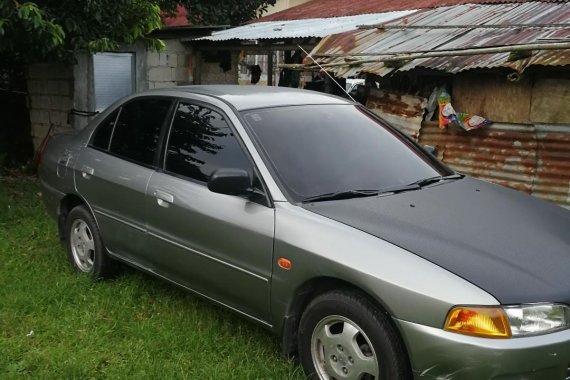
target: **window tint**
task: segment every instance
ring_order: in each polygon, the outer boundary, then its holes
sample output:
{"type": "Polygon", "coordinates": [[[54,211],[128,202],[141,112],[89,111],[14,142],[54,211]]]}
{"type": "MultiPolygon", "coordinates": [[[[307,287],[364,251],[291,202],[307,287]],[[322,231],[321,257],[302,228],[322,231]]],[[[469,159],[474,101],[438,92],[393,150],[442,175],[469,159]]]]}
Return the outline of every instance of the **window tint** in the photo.
{"type": "Polygon", "coordinates": [[[169,110],[172,100],[164,98],[142,98],[131,102],[123,107],[113,134],[110,150],[111,152],[140,163],[149,165],[153,163],[155,154],[158,148],[158,142],[161,129],[169,110]]]}
{"type": "Polygon", "coordinates": [[[99,148],[106,151],[109,147],[110,138],[116,121],[119,110],[116,110],[101,123],[99,125],[95,131],[93,137],[92,142],[92,146],[99,148]]]}
{"type": "Polygon", "coordinates": [[[445,168],[429,159],[424,152],[410,147],[406,140],[357,107],[350,105],[317,105],[313,106],[283,107],[243,112],[244,116],[254,136],[261,146],[266,158],[276,174],[285,190],[293,200],[299,201],[316,195],[354,190],[379,190],[411,183],[418,180],[451,173],[445,168]]]}
{"type": "Polygon", "coordinates": [[[211,174],[219,168],[235,168],[246,169],[252,176],[252,168],[246,156],[229,126],[223,115],[211,109],[202,106],[180,103],[177,110],[171,129],[165,163],[165,170],[191,178],[199,181],[206,182],[211,174]]]}

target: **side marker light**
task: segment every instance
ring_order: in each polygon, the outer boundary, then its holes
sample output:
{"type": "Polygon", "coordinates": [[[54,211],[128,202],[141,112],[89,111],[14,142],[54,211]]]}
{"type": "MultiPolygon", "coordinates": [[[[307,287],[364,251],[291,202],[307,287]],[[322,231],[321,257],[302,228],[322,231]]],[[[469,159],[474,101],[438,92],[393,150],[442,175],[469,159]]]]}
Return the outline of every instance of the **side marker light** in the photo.
{"type": "Polygon", "coordinates": [[[278,263],[277,261],[279,267],[286,270],[290,270],[292,268],[292,264],[290,260],[283,257],[282,257],[278,259],[278,263]]]}

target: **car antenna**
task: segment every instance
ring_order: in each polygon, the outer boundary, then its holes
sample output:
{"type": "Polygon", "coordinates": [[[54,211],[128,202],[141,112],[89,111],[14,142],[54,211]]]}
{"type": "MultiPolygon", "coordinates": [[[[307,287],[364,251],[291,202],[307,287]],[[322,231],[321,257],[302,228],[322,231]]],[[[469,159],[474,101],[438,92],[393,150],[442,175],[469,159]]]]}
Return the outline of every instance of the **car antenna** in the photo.
{"type": "Polygon", "coordinates": [[[322,71],[343,91],[353,102],[357,103],[356,102],[356,100],[347,92],[345,88],[340,84],[322,67],[311,55],[311,54],[306,51],[302,46],[298,45],[297,45],[301,51],[302,50],[322,71]]]}

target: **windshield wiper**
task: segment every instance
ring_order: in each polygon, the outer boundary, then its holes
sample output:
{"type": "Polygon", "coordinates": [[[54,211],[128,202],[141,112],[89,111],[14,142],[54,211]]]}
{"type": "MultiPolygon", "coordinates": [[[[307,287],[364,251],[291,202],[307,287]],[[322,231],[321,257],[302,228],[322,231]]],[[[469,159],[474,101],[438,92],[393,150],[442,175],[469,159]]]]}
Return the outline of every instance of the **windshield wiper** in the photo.
{"type": "Polygon", "coordinates": [[[422,179],[417,181],[410,184],[408,185],[417,185],[421,188],[438,182],[452,180],[460,179],[464,177],[464,175],[457,173],[454,174],[446,176],[438,176],[422,179]]]}
{"type": "Polygon", "coordinates": [[[417,181],[404,185],[386,188],[379,191],[379,194],[394,193],[398,193],[402,192],[418,190],[428,185],[443,181],[453,180],[460,179],[464,177],[464,175],[456,173],[451,175],[445,176],[438,176],[421,179],[417,181]]]}
{"type": "Polygon", "coordinates": [[[316,202],[334,200],[349,199],[353,198],[374,196],[379,194],[379,190],[346,190],[348,191],[343,191],[327,193],[308,197],[302,200],[303,203],[316,202]]]}
{"type": "Polygon", "coordinates": [[[460,179],[465,176],[461,174],[456,173],[448,176],[439,176],[422,179],[409,184],[385,188],[378,190],[351,190],[327,193],[308,197],[302,200],[302,203],[318,202],[323,201],[338,200],[372,196],[389,193],[397,193],[409,191],[418,190],[428,185],[443,181],[460,179]]]}

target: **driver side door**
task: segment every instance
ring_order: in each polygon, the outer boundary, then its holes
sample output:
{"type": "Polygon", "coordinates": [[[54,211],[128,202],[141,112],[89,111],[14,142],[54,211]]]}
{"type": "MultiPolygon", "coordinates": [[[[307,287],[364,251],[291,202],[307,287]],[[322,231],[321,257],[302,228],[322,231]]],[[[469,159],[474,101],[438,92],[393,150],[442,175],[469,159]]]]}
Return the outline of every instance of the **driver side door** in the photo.
{"type": "Polygon", "coordinates": [[[259,321],[267,321],[269,317],[269,303],[274,231],[274,209],[266,202],[255,202],[245,197],[212,193],[207,186],[207,181],[212,172],[220,168],[237,168],[246,170],[252,178],[258,178],[253,163],[227,118],[221,110],[204,104],[180,100],[177,106],[167,140],[162,169],[153,173],[148,184],[146,196],[146,209],[149,243],[146,248],[148,260],[156,272],[195,292],[259,321]]]}

